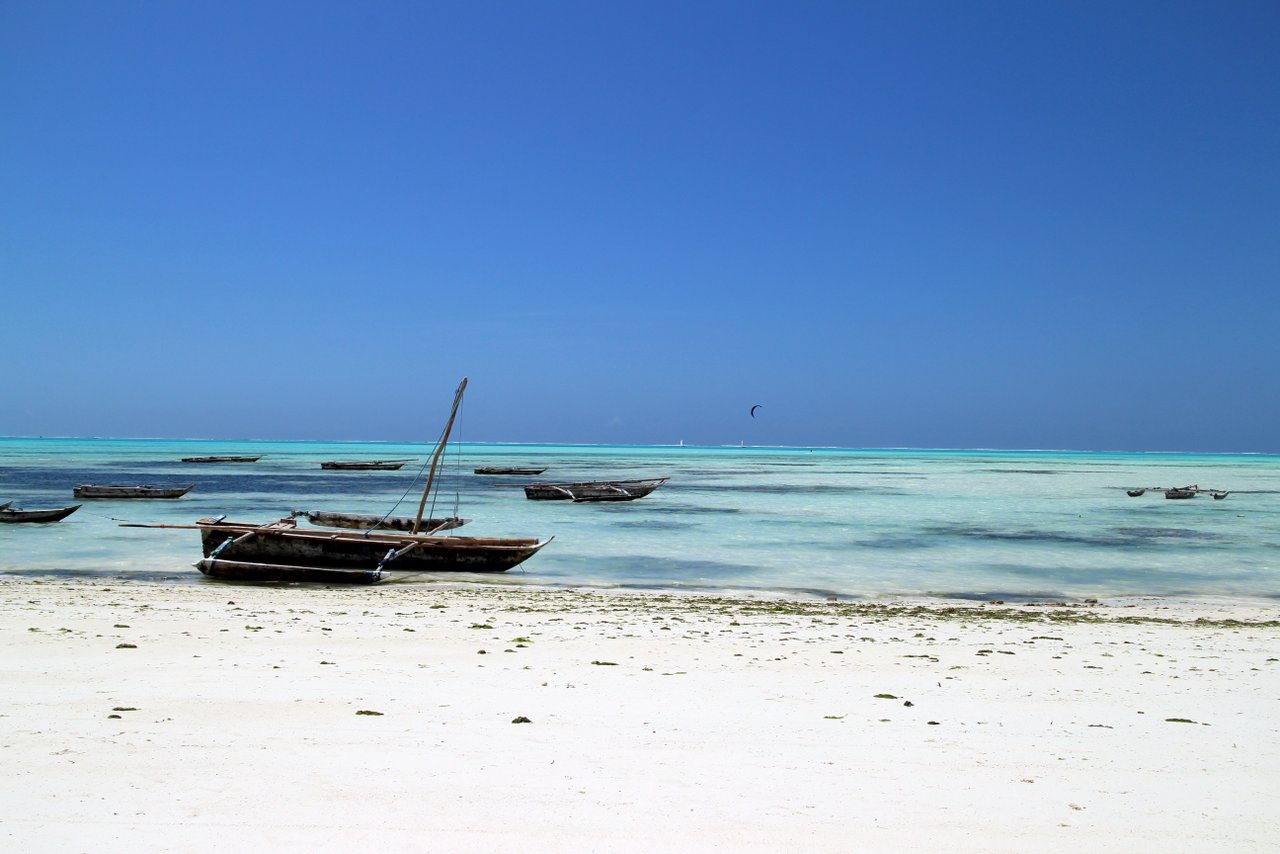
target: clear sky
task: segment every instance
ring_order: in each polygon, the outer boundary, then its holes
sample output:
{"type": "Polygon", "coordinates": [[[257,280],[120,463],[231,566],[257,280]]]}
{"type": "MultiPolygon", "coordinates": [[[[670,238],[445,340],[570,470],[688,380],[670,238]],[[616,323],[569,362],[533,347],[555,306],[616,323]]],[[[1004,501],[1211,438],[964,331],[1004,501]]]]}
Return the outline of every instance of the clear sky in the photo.
{"type": "Polygon", "coordinates": [[[0,435],[428,440],[436,436],[458,379],[470,376],[462,439],[478,441],[1280,451],[1280,3],[1263,2],[853,2],[624,2],[278,2],[99,2],[7,0],[0,10],[0,435]]]}

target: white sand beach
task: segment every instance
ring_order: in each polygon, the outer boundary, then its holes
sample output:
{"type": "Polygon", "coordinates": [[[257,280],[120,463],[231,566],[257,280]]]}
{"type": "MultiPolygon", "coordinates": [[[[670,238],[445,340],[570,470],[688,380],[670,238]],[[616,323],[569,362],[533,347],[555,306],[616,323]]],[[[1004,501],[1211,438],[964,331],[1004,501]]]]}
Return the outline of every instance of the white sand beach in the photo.
{"type": "Polygon", "coordinates": [[[1271,851],[1280,845],[1280,819],[1272,787],[1280,775],[1280,634],[1275,611],[1246,603],[1172,600],[1106,601],[1086,607],[905,601],[863,603],[424,584],[355,588],[177,585],[110,580],[42,581],[0,579],[0,663],[5,701],[0,712],[0,842],[10,851],[434,850],[439,851],[1271,851]]]}

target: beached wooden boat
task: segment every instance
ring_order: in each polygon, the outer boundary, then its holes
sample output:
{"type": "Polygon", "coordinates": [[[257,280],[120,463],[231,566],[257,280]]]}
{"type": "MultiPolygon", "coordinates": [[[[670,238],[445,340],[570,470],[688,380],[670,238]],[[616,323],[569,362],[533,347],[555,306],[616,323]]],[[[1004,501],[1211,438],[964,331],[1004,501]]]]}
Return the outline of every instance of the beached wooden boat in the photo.
{"type": "MultiPolygon", "coordinates": [[[[345,513],[329,511],[298,511],[293,515],[305,517],[311,524],[327,527],[368,530],[372,529],[402,531],[412,531],[417,520],[412,517],[391,516],[345,513]]],[[[422,519],[418,530],[426,532],[435,532],[456,529],[471,520],[455,517],[422,519]]]]}
{"type": "Polygon", "coordinates": [[[263,455],[251,456],[233,456],[206,456],[182,458],[181,461],[185,463],[242,463],[255,462],[262,458],[263,455]]]}
{"type": "Polygon", "coordinates": [[[666,482],[668,477],[647,479],[564,483],[550,483],[528,484],[523,486],[527,498],[531,500],[570,500],[577,502],[631,501],[646,496],[666,482]]]}
{"type": "Polygon", "coordinates": [[[296,567],[306,567],[322,571],[337,570],[379,573],[393,571],[434,572],[438,571],[503,572],[528,559],[547,543],[535,538],[476,538],[375,531],[347,532],[324,529],[298,528],[290,517],[268,525],[229,522],[216,519],[198,519],[205,560],[201,561],[200,571],[215,577],[245,577],[243,565],[223,569],[223,562],[258,564],[258,580],[277,580],[297,577],[296,567]],[[260,567],[284,567],[279,571],[260,567]]]}
{"type": "Polygon", "coordinates": [[[0,523],[52,523],[60,521],[75,512],[81,505],[75,505],[63,508],[36,510],[25,510],[13,508],[6,504],[0,511],[0,523]]]}
{"type": "MultiPolygon", "coordinates": [[[[459,385],[445,430],[433,454],[418,511],[408,532],[369,529],[354,531],[298,527],[296,518],[307,514],[305,510],[266,524],[227,522],[224,517],[198,519],[194,525],[163,525],[124,523],[122,527],[183,528],[200,530],[203,558],[195,565],[206,575],[219,578],[262,581],[319,581],[335,583],[369,583],[387,578],[394,572],[501,572],[513,568],[537,553],[551,539],[454,537],[432,530],[423,514],[467,384],[465,377],[459,385]]],[[[326,514],[351,518],[359,514],[326,514]]]]}
{"type": "Polygon", "coordinates": [[[413,461],[412,459],[399,460],[351,461],[328,461],[319,463],[322,469],[331,470],[398,470],[407,463],[413,461]]]}
{"type": "Polygon", "coordinates": [[[483,467],[474,469],[474,473],[480,475],[536,475],[544,473],[547,469],[543,468],[501,467],[483,467]]]}
{"type": "Polygon", "coordinates": [[[134,486],[99,485],[84,484],[74,488],[74,497],[81,499],[177,499],[188,493],[196,484],[192,483],[184,486],[166,487],[148,485],[134,486]]]}

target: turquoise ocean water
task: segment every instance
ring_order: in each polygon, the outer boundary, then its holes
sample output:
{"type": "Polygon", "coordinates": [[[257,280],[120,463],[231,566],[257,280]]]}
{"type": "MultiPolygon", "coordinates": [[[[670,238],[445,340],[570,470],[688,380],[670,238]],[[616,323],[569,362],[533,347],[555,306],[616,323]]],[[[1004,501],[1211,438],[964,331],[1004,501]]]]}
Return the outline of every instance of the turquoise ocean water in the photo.
{"type": "MultiPolygon", "coordinates": [[[[856,597],[927,595],[1017,599],[1109,597],[1128,595],[1280,597],[1280,456],[1105,453],[517,445],[452,444],[446,455],[434,515],[458,514],[473,520],[458,535],[556,537],[541,553],[511,573],[469,577],[512,584],[785,592],[856,597]],[[528,478],[476,476],[471,469],[483,465],[546,465],[541,481],[670,476],[670,482],[644,500],[613,504],[526,501],[521,490],[498,486],[528,478]],[[1192,485],[1232,491],[1227,499],[1166,500],[1158,492],[1130,499],[1123,488],[1192,485]]],[[[42,439],[0,439],[0,498],[28,508],[66,506],[77,483],[158,484],[199,483],[192,493],[177,501],[85,501],[80,511],[56,525],[0,525],[0,574],[25,577],[117,577],[213,585],[190,566],[200,556],[197,531],[120,528],[117,521],[182,524],[211,515],[264,523],[299,508],[385,513],[403,498],[397,514],[413,515],[430,446],[422,444],[42,439]],[[418,458],[399,472],[333,472],[320,469],[322,459],[418,458]],[[254,464],[183,465],[181,456],[263,454],[254,464]]]]}

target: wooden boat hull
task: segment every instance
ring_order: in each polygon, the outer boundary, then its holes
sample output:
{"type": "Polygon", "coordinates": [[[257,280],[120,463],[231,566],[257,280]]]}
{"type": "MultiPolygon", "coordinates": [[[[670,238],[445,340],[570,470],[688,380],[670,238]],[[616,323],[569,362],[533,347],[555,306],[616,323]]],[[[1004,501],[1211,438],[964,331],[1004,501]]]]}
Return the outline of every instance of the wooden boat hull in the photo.
{"type": "Polygon", "coordinates": [[[543,473],[548,469],[544,468],[497,467],[483,467],[474,469],[474,474],[481,475],[538,475],[543,473]]]}
{"type": "Polygon", "coordinates": [[[81,485],[74,488],[74,497],[82,499],[173,499],[180,498],[194,488],[194,484],[181,487],[128,486],[91,485],[81,485]]]}
{"type": "MultiPolygon", "coordinates": [[[[411,531],[415,518],[394,516],[386,517],[368,514],[356,514],[321,511],[308,511],[303,515],[311,524],[329,527],[366,530],[411,531]]],[[[419,528],[421,533],[456,529],[471,520],[456,517],[446,518],[423,519],[419,528]]]]}
{"type": "Polygon", "coordinates": [[[528,484],[523,487],[527,498],[531,500],[571,500],[578,503],[595,502],[629,501],[644,497],[666,482],[667,478],[645,480],[588,482],[549,484],[528,484]]]}
{"type": "Polygon", "coordinates": [[[364,462],[332,461],[320,463],[321,468],[327,470],[348,470],[353,471],[376,470],[398,470],[411,460],[403,461],[374,461],[364,462]]]}
{"type": "Polygon", "coordinates": [[[1195,498],[1197,494],[1197,490],[1191,489],[1176,489],[1170,488],[1165,491],[1165,499],[1190,499],[1195,498]]]}
{"type": "Polygon", "coordinates": [[[361,534],[285,527],[265,528],[261,525],[220,522],[211,519],[197,521],[202,537],[203,555],[209,557],[226,542],[252,534],[217,553],[220,559],[277,566],[299,566],[323,569],[351,569],[371,571],[379,567],[389,551],[414,547],[386,565],[389,570],[423,572],[503,572],[527,560],[548,542],[530,538],[480,538],[427,536],[369,531],[361,534]]]}
{"type": "Polygon", "coordinates": [[[81,505],[77,504],[69,507],[43,510],[0,509],[0,523],[52,523],[60,521],[75,512],[81,505]]]}
{"type": "Polygon", "coordinates": [[[205,558],[194,565],[203,573],[211,577],[232,580],[285,581],[356,584],[372,584],[384,579],[386,575],[375,570],[337,569],[248,562],[205,558]]]}
{"type": "Polygon", "coordinates": [[[261,459],[262,455],[255,456],[218,456],[196,457],[180,458],[183,463],[232,463],[255,462],[261,459]]]}

